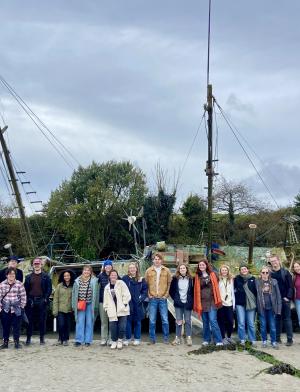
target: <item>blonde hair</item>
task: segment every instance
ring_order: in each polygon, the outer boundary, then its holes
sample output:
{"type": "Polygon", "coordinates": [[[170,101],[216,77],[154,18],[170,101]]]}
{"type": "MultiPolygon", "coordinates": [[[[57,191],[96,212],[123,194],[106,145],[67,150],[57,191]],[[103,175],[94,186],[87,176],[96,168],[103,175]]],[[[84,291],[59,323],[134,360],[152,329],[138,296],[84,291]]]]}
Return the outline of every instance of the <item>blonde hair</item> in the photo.
{"type": "Polygon", "coordinates": [[[135,266],[137,271],[136,272],[136,279],[139,280],[140,278],[140,273],[138,264],[135,262],[131,262],[128,264],[127,275],[130,276],[129,273],[129,267],[131,266],[135,266]]]}
{"type": "Polygon", "coordinates": [[[230,267],[228,265],[224,264],[222,264],[219,269],[219,274],[220,278],[222,276],[221,274],[221,270],[222,268],[226,268],[228,272],[227,276],[229,280],[230,278],[230,281],[233,277],[230,271],[230,267]]]}

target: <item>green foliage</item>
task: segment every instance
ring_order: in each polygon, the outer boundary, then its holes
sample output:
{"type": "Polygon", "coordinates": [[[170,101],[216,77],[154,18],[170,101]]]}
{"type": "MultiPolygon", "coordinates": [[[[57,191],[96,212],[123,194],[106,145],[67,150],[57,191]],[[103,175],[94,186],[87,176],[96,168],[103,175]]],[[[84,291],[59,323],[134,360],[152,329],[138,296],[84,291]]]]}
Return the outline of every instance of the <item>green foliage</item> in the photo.
{"type": "Polygon", "coordinates": [[[173,211],[176,200],[175,192],[169,194],[163,189],[159,189],[157,195],[151,195],[146,197],[144,205],[144,216],[146,220],[147,224],[147,244],[155,243],[158,241],[166,241],[169,239],[170,229],[170,221],[173,211]]]}
{"type": "Polygon", "coordinates": [[[103,164],[93,163],[86,168],[81,167],[73,173],[70,181],[64,181],[56,191],[52,192],[48,207],[47,216],[53,226],[65,233],[67,238],[79,254],[87,258],[99,257],[105,249],[107,253],[114,244],[112,239],[127,243],[130,237],[125,224],[122,219],[125,215],[125,211],[130,212],[130,210],[137,211],[143,204],[146,192],[145,177],[141,170],[135,167],[129,162],[117,162],[111,161],[103,164]]]}
{"type": "Polygon", "coordinates": [[[181,211],[186,221],[187,231],[188,236],[192,241],[191,243],[195,244],[199,242],[199,238],[203,230],[207,212],[206,206],[203,200],[197,195],[190,194],[183,204],[181,211]]]}

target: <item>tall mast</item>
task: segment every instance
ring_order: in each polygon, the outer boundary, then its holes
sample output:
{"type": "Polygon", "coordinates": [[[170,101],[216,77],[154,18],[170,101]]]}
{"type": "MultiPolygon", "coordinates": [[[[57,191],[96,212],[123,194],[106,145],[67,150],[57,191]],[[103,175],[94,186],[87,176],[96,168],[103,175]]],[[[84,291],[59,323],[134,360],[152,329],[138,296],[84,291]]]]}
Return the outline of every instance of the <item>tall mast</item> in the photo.
{"type": "Polygon", "coordinates": [[[208,116],[207,122],[208,130],[208,158],[206,164],[206,173],[208,182],[207,191],[208,189],[207,200],[207,217],[208,221],[207,226],[208,231],[207,250],[207,254],[209,262],[211,262],[212,238],[212,221],[213,217],[212,213],[213,209],[213,178],[214,174],[213,163],[213,106],[212,85],[208,83],[207,90],[207,100],[206,109],[208,116]]]}
{"type": "Polygon", "coordinates": [[[211,262],[212,260],[211,254],[212,246],[212,225],[213,195],[213,179],[214,175],[213,160],[213,101],[212,86],[209,79],[210,65],[210,42],[211,8],[211,0],[209,0],[208,30],[207,59],[207,102],[205,106],[206,111],[208,116],[207,120],[208,132],[208,158],[206,164],[206,173],[208,181],[208,185],[207,188],[208,192],[207,197],[207,218],[208,222],[207,227],[208,231],[207,248],[207,253],[208,261],[211,262]]]}
{"type": "Polygon", "coordinates": [[[21,221],[22,228],[25,234],[26,240],[26,244],[29,255],[35,255],[35,248],[33,243],[29,226],[26,218],[25,211],[22,200],[21,195],[19,190],[15,173],[10,157],[10,153],[7,147],[6,142],[3,135],[7,129],[6,125],[2,130],[0,126],[0,141],[2,148],[7,167],[10,177],[10,181],[12,185],[14,192],[15,198],[17,203],[19,214],[21,221]]]}

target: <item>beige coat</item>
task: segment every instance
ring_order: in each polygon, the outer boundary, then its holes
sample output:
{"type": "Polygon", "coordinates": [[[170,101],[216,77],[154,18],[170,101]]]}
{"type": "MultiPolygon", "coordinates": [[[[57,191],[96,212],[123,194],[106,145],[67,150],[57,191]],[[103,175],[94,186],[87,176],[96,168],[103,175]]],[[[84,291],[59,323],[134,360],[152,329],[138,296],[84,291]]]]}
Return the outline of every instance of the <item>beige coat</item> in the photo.
{"type": "Polygon", "coordinates": [[[124,316],[128,316],[130,313],[129,301],[131,300],[131,296],[128,288],[126,284],[121,280],[117,280],[115,286],[115,290],[117,301],[117,306],[115,306],[115,303],[111,294],[110,288],[110,284],[106,285],[104,292],[103,306],[108,315],[109,321],[117,321],[119,317],[124,316]]]}
{"type": "Polygon", "coordinates": [[[148,297],[151,298],[162,298],[167,299],[169,295],[169,291],[172,278],[172,276],[168,268],[162,265],[161,270],[159,281],[157,286],[157,274],[155,269],[153,265],[149,268],[148,268],[145,274],[145,279],[148,285],[148,297]],[[158,286],[158,291],[157,289],[158,286]]]}

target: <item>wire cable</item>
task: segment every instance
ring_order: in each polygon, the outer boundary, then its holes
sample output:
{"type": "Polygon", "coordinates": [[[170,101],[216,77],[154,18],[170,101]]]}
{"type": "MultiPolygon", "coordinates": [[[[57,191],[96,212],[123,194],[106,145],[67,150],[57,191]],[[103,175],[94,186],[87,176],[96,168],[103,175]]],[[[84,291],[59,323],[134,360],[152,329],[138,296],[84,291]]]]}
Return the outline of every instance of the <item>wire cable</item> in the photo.
{"type": "Polygon", "coordinates": [[[268,193],[271,198],[278,209],[280,209],[280,207],[272,193],[270,189],[259,172],[250,156],[241,142],[237,134],[227,118],[223,110],[214,97],[214,99],[216,104],[222,116],[232,132],[234,136],[244,153],[257,174],[268,193]]]}

